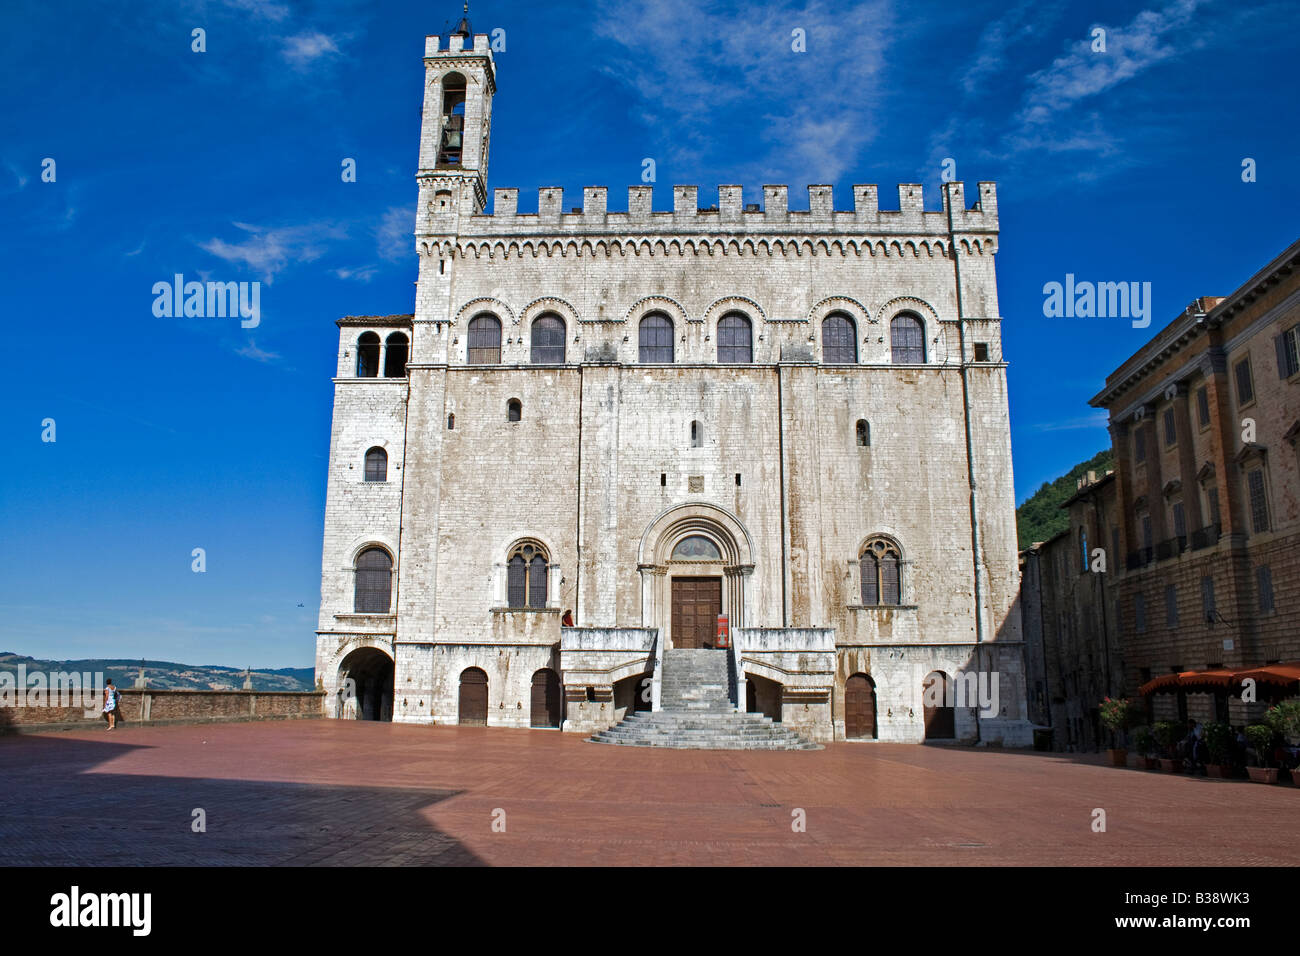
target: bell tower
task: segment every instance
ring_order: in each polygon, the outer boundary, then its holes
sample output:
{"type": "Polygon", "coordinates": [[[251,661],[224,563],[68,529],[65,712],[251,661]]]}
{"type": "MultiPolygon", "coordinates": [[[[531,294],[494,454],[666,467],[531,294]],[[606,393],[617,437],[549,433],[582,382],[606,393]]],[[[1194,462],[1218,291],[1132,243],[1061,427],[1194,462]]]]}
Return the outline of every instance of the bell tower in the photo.
{"type": "Polygon", "coordinates": [[[481,213],[485,207],[492,100],[495,92],[495,68],[487,34],[473,36],[466,2],[464,15],[442,49],[443,36],[426,36],[425,57],[425,85],[418,173],[419,197],[417,235],[443,235],[455,232],[459,217],[481,213]]]}

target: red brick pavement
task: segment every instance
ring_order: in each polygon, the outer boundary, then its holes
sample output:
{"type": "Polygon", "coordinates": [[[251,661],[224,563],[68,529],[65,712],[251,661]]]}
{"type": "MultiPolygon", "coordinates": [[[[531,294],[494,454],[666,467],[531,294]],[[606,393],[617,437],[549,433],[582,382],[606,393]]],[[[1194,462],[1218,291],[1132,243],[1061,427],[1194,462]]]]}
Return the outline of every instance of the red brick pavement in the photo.
{"type": "Polygon", "coordinates": [[[1111,768],[1103,760],[1024,752],[867,743],[835,744],[816,752],[701,752],[599,746],[560,732],[399,725],[322,720],[83,731],[0,738],[0,865],[87,865],[110,850],[120,864],[519,865],[787,864],[924,865],[1276,865],[1300,864],[1300,847],[1289,837],[1300,814],[1300,788],[1183,777],[1111,768]],[[1107,833],[1091,831],[1094,807],[1107,811],[1107,833]],[[190,831],[194,808],[206,811],[207,832],[190,831]],[[806,813],[806,833],[792,829],[796,809],[806,813]],[[505,833],[492,829],[496,810],[504,811],[505,833]]]}

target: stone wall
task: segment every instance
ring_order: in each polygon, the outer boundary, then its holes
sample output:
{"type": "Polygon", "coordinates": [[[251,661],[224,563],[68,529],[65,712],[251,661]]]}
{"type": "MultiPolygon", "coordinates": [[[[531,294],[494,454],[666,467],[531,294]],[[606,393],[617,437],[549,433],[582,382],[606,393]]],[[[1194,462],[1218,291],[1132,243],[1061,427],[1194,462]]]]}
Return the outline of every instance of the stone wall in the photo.
{"type": "MultiPolygon", "coordinates": [[[[175,690],[130,688],[121,691],[119,724],[127,726],[204,723],[208,722],[318,718],[323,716],[325,694],[319,691],[305,692],[273,692],[238,690],[175,690]]],[[[98,711],[88,718],[83,707],[27,707],[0,708],[0,731],[32,731],[107,726],[105,719],[98,711]]]]}

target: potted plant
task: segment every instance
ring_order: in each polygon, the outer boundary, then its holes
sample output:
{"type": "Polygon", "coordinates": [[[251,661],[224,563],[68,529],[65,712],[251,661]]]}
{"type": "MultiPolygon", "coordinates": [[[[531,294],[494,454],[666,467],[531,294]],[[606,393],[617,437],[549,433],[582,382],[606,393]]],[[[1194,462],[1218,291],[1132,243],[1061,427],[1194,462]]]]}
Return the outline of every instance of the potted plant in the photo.
{"type": "MultiPolygon", "coordinates": [[[[1292,745],[1300,744],[1300,700],[1288,700],[1269,708],[1264,717],[1265,722],[1292,745]]],[[[1290,770],[1293,785],[1300,786],[1300,765],[1290,770]]]]}
{"type": "Polygon", "coordinates": [[[1272,766],[1272,756],[1271,752],[1274,733],[1273,727],[1262,724],[1254,724],[1246,727],[1245,734],[1254,752],[1254,765],[1247,768],[1251,780],[1255,782],[1268,783],[1277,783],[1278,769],[1272,766]]]}
{"type": "Polygon", "coordinates": [[[1156,760],[1151,755],[1155,743],[1151,728],[1143,726],[1135,729],[1133,733],[1133,743],[1138,753],[1139,767],[1148,770],[1154,770],[1157,766],[1156,760]]]}
{"type": "Polygon", "coordinates": [[[1234,776],[1233,769],[1229,761],[1235,736],[1229,724],[1218,722],[1204,724],[1203,733],[1208,759],[1206,765],[1207,775],[1211,777],[1226,778],[1234,776]]]}
{"type": "Polygon", "coordinates": [[[1182,760],[1175,756],[1174,748],[1180,726],[1178,723],[1170,721],[1159,721],[1153,727],[1153,734],[1161,752],[1158,762],[1163,771],[1175,773],[1182,772],[1182,760]]]}
{"type": "MultiPolygon", "coordinates": [[[[1130,701],[1126,698],[1116,699],[1106,697],[1100,705],[1100,721],[1111,733],[1113,738],[1124,731],[1131,721],[1132,709],[1130,701]]],[[[1113,766],[1122,767],[1126,766],[1128,749],[1114,747],[1107,750],[1113,766]]]]}

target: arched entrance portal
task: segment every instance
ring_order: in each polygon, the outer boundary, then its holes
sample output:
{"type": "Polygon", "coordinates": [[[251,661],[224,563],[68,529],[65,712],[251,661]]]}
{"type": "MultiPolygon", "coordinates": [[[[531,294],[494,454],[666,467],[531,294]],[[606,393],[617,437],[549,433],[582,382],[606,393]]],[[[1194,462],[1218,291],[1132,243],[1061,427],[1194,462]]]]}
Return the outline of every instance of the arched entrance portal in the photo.
{"type": "Polygon", "coordinates": [[[484,671],[474,666],[463,671],[460,676],[458,722],[463,725],[486,725],[488,713],[488,678],[484,671]]]}
{"type": "Polygon", "coordinates": [[[642,588],[642,626],[658,628],[667,648],[706,648],[715,647],[719,615],[726,615],[730,628],[744,627],[748,614],[750,578],[754,570],[752,542],[746,529],[734,515],[712,504],[696,503],[669,508],[652,521],[642,537],[638,563],[642,588]]]}
{"type": "Polygon", "coordinates": [[[927,676],[923,685],[923,704],[925,735],[925,740],[955,739],[955,711],[952,679],[943,671],[933,671],[927,676]]]}
{"type": "Polygon", "coordinates": [[[531,690],[531,715],[530,726],[537,728],[556,728],[560,726],[562,697],[560,680],[555,671],[544,667],[533,674],[531,690]]]}
{"type": "Polygon", "coordinates": [[[876,724],[876,701],[874,681],[867,675],[860,672],[849,677],[846,683],[845,698],[845,735],[847,739],[874,739],[878,736],[876,724]]]}
{"type": "Polygon", "coordinates": [[[376,648],[366,647],[356,649],[345,656],[338,668],[339,697],[336,712],[338,718],[391,721],[394,686],[394,666],[392,658],[384,651],[376,648]]]}

